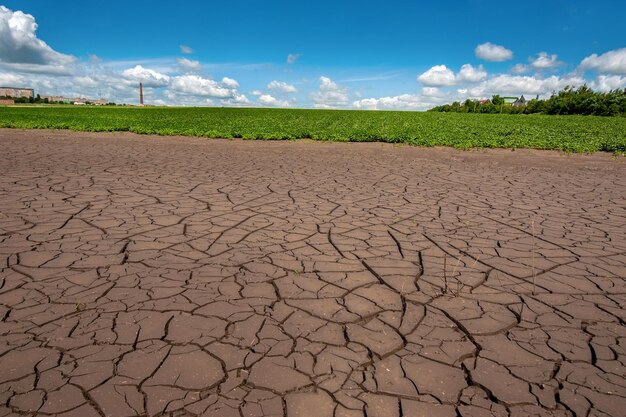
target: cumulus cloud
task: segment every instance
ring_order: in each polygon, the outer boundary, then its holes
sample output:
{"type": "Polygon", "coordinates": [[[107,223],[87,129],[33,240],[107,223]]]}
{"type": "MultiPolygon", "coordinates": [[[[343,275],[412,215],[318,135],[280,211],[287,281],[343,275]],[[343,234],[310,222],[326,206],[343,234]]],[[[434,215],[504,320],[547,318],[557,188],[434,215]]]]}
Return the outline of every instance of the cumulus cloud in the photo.
{"type": "Polygon", "coordinates": [[[94,88],[98,86],[99,85],[99,81],[94,78],[90,76],[78,76],[73,79],[75,84],[81,87],[90,88],[94,88]]]}
{"type": "Polygon", "coordinates": [[[626,88],[626,77],[618,75],[600,75],[589,85],[592,89],[604,92],[606,92],[617,89],[621,89],[626,88]]]}
{"type": "Polygon", "coordinates": [[[285,100],[281,100],[274,97],[268,94],[263,94],[259,97],[258,101],[261,105],[265,106],[276,107],[287,107],[289,106],[289,102],[285,100]]]}
{"type": "Polygon", "coordinates": [[[4,86],[17,85],[23,82],[23,78],[20,76],[16,74],[8,73],[0,73],[0,85],[4,86]]]}
{"type": "Polygon", "coordinates": [[[70,73],[68,66],[76,61],[75,57],[57,52],[37,37],[36,32],[38,26],[33,16],[19,11],[13,11],[4,6],[0,6],[0,62],[5,66],[19,71],[47,73],[70,73]]]}
{"type": "Polygon", "coordinates": [[[469,95],[476,97],[487,97],[496,94],[507,94],[518,95],[522,94],[533,95],[543,95],[560,90],[567,86],[571,86],[575,87],[585,84],[585,80],[577,76],[569,76],[561,77],[554,75],[547,78],[541,78],[533,76],[525,76],[502,74],[485,81],[474,87],[469,89],[469,95]]]}
{"type": "Polygon", "coordinates": [[[530,71],[530,67],[528,65],[522,64],[517,64],[512,67],[511,72],[513,72],[515,74],[521,74],[526,73],[530,71]]]}
{"type": "Polygon", "coordinates": [[[313,101],[315,108],[338,108],[346,106],[348,103],[348,90],[345,88],[337,84],[329,78],[321,75],[320,80],[319,91],[310,94],[309,98],[313,101]]]}
{"type": "Polygon", "coordinates": [[[439,88],[435,87],[424,87],[422,90],[422,95],[426,96],[435,97],[442,96],[442,94],[443,94],[439,88]]]}
{"type": "Polygon", "coordinates": [[[178,64],[183,70],[188,71],[198,71],[201,69],[201,65],[199,61],[185,58],[178,58],[177,61],[178,64]]]}
{"type": "Polygon", "coordinates": [[[487,77],[487,73],[484,69],[482,65],[477,66],[479,67],[474,67],[470,64],[464,64],[461,68],[456,78],[457,81],[464,82],[469,82],[473,83],[482,81],[487,77]]]}
{"type": "Polygon", "coordinates": [[[561,65],[556,54],[550,55],[546,52],[540,52],[535,58],[531,58],[531,66],[537,69],[545,69],[555,67],[561,65]]]}
{"type": "Polygon", "coordinates": [[[436,87],[445,86],[449,86],[455,84],[455,77],[454,72],[449,69],[444,65],[437,65],[432,67],[428,70],[417,77],[417,81],[421,83],[426,86],[432,86],[436,87]]]}
{"type": "Polygon", "coordinates": [[[214,80],[201,77],[202,76],[188,74],[175,77],[171,80],[170,86],[170,90],[174,92],[190,95],[225,99],[234,97],[236,93],[231,79],[225,77],[227,83],[220,83],[214,80]]]}
{"type": "Polygon", "coordinates": [[[440,87],[451,86],[460,83],[477,83],[487,78],[487,73],[481,64],[477,67],[475,67],[470,64],[464,64],[457,75],[452,70],[443,65],[434,66],[417,77],[417,81],[428,87],[440,87]]]}
{"type": "Polygon", "coordinates": [[[425,110],[434,107],[438,102],[433,101],[423,96],[408,94],[401,94],[403,95],[375,98],[367,98],[352,102],[352,106],[357,109],[370,110],[425,110]]]}
{"type": "Polygon", "coordinates": [[[374,98],[367,98],[365,99],[357,100],[352,103],[352,106],[357,109],[372,110],[376,110],[377,108],[378,100],[380,99],[374,98]]]}
{"type": "Polygon", "coordinates": [[[186,45],[182,45],[182,44],[178,47],[180,48],[180,52],[184,54],[190,54],[194,53],[194,50],[190,47],[186,45]]]}
{"type": "Polygon", "coordinates": [[[144,86],[149,87],[160,87],[168,85],[170,77],[164,74],[158,72],[151,69],[145,68],[140,65],[136,65],[134,68],[130,68],[123,71],[122,74],[127,80],[137,82],[142,82],[144,86]]]}
{"type": "Polygon", "coordinates": [[[337,90],[340,88],[334,81],[327,77],[323,76],[321,76],[319,80],[320,80],[320,90],[337,90]]]}
{"type": "Polygon", "coordinates": [[[222,85],[228,88],[232,89],[236,89],[239,87],[239,83],[235,80],[231,78],[227,77],[223,77],[222,80],[222,85]]]}
{"type": "Polygon", "coordinates": [[[475,54],[477,57],[487,61],[500,62],[512,59],[513,57],[513,52],[505,47],[488,42],[478,45],[475,49],[475,54]]]}
{"type": "Polygon", "coordinates": [[[288,64],[292,64],[296,62],[301,56],[301,54],[288,54],[287,58],[287,62],[288,64]]]}
{"type": "Polygon", "coordinates": [[[233,96],[233,97],[226,99],[221,100],[222,104],[226,105],[235,106],[244,106],[250,103],[250,102],[247,97],[243,94],[238,93],[234,91],[233,96]]]}
{"type": "MultiPolygon", "coordinates": [[[[170,90],[166,90],[163,95],[165,99],[166,104],[174,104],[180,106],[211,106],[215,104],[211,98],[200,96],[180,94],[175,91],[170,90]]],[[[144,101],[150,102],[150,100],[146,100],[144,101]]]]}
{"type": "Polygon", "coordinates": [[[249,93],[254,96],[259,96],[263,94],[260,90],[254,90],[249,93]]]}
{"type": "Polygon", "coordinates": [[[622,48],[620,49],[612,50],[600,55],[593,54],[583,59],[580,65],[580,69],[593,69],[602,72],[613,74],[626,74],[626,48],[622,48]]]}
{"type": "Polygon", "coordinates": [[[279,92],[288,93],[295,93],[298,91],[295,86],[288,84],[288,83],[275,80],[273,80],[266,86],[270,90],[274,90],[279,92]]]}

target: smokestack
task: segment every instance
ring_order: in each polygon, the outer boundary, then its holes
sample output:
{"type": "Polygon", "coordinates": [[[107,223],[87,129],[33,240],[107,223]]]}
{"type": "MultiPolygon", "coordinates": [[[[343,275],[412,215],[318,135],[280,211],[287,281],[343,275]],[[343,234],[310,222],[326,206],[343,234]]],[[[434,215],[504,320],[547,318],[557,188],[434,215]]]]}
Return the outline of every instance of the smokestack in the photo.
{"type": "Polygon", "coordinates": [[[139,84],[140,100],[140,106],[143,106],[143,89],[141,81],[139,84]]]}

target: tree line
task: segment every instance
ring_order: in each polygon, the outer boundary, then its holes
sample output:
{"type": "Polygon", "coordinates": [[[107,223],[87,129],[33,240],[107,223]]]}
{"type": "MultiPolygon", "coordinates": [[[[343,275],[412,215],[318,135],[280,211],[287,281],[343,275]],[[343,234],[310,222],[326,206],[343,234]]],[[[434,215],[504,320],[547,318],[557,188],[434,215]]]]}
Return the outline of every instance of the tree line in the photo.
{"type": "Polygon", "coordinates": [[[52,101],[47,98],[43,98],[38,94],[34,97],[20,97],[4,96],[0,97],[1,98],[14,100],[15,103],[24,104],[63,104],[63,101],[52,101]]]}
{"type": "MultiPolygon", "coordinates": [[[[53,104],[58,105],[67,104],[67,101],[57,101],[51,100],[47,97],[43,98],[38,94],[34,97],[20,97],[4,96],[0,96],[0,99],[11,99],[17,104],[53,104]]],[[[117,104],[113,102],[110,102],[105,105],[110,106],[114,106],[117,104]]],[[[86,101],[85,104],[93,104],[89,101],[86,101]]]]}
{"type": "Polygon", "coordinates": [[[553,93],[549,99],[532,99],[522,106],[513,106],[504,103],[504,99],[498,95],[494,95],[490,100],[479,101],[468,99],[461,103],[457,101],[451,104],[447,104],[435,107],[429,110],[436,112],[481,113],[531,114],[538,113],[553,115],[586,115],[609,116],[626,116],[626,89],[618,89],[607,92],[597,92],[584,85],[576,89],[568,86],[557,93],[553,93]]]}

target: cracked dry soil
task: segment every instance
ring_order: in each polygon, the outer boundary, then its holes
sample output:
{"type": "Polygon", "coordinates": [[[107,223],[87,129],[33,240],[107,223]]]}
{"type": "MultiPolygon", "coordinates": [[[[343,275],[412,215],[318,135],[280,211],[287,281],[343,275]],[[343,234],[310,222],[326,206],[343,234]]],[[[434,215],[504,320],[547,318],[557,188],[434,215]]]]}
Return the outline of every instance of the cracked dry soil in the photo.
{"type": "Polygon", "coordinates": [[[377,144],[235,141],[47,131],[0,130],[0,416],[37,415],[80,416],[298,416],[302,417],[497,416],[626,416],[626,166],[624,159],[601,154],[567,156],[551,152],[498,150],[469,152],[377,144]]]}

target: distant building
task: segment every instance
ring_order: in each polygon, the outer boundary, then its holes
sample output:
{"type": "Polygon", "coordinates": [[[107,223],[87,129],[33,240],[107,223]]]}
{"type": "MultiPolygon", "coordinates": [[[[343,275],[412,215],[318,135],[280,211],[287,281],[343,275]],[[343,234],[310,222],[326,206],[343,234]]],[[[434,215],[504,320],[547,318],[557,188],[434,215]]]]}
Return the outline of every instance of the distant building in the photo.
{"type": "Polygon", "coordinates": [[[102,98],[97,100],[95,99],[91,99],[83,97],[79,97],[69,98],[62,96],[41,96],[42,100],[47,98],[50,102],[59,102],[68,104],[83,105],[89,104],[96,105],[105,105],[109,103],[109,101],[102,98]]]}
{"type": "Polygon", "coordinates": [[[523,95],[522,96],[513,102],[512,105],[514,107],[522,107],[527,105],[527,101],[523,95]]]}
{"type": "Polygon", "coordinates": [[[62,96],[41,96],[42,99],[47,99],[52,102],[64,102],[66,99],[62,96]]]}
{"type": "Polygon", "coordinates": [[[11,105],[15,104],[14,100],[12,99],[0,99],[0,105],[11,105]]]}
{"type": "Polygon", "coordinates": [[[502,97],[503,100],[505,105],[509,105],[515,107],[522,107],[527,105],[527,101],[523,95],[520,97],[502,97]]]}
{"type": "Polygon", "coordinates": [[[34,98],[34,89],[27,88],[7,87],[0,87],[0,97],[22,98],[23,97],[30,98],[34,98]]]}
{"type": "MultiPolygon", "coordinates": [[[[47,96],[41,96],[42,101],[46,99],[50,102],[56,102],[68,104],[85,105],[105,105],[109,104],[109,101],[103,98],[97,99],[93,99],[82,97],[66,97],[58,95],[45,95],[47,96]]],[[[6,99],[11,101],[11,103],[5,100],[0,101],[0,104],[15,104],[13,99],[22,98],[35,98],[34,89],[27,88],[7,87],[0,87],[0,99],[6,99]]]]}

